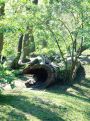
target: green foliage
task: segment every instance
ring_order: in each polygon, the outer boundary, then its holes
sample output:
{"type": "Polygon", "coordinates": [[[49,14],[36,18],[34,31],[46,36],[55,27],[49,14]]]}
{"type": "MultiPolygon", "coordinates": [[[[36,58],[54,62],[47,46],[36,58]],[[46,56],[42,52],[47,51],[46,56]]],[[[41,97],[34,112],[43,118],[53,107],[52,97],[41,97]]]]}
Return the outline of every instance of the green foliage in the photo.
{"type": "Polygon", "coordinates": [[[4,65],[0,65],[0,92],[5,88],[3,87],[9,84],[10,84],[11,88],[14,88],[15,86],[13,82],[13,80],[15,80],[16,79],[15,72],[11,71],[4,67],[2,66],[4,65]]]}
{"type": "Polygon", "coordinates": [[[4,48],[2,54],[6,56],[9,56],[7,57],[12,59],[11,60],[16,56],[17,51],[18,37],[19,39],[18,35],[19,37],[18,33],[14,33],[10,32],[9,33],[5,33],[4,36],[5,41],[4,44],[4,48]]]}
{"type": "MultiPolygon", "coordinates": [[[[16,42],[18,38],[15,38],[15,32],[16,33],[25,33],[27,24],[28,25],[31,26],[33,26],[33,32],[36,45],[36,48],[41,49],[40,42],[41,41],[45,38],[48,42],[48,48],[46,49],[52,48],[50,47],[54,45],[55,49],[56,52],[58,49],[57,45],[55,42],[55,36],[56,36],[58,43],[60,46],[60,47],[65,54],[70,51],[68,48],[73,46],[72,45],[72,38],[74,41],[75,35],[75,33],[78,33],[77,42],[78,40],[78,45],[80,45],[80,39],[83,35],[85,38],[85,43],[90,39],[89,34],[89,17],[90,19],[89,12],[89,5],[90,3],[86,0],[87,1],[83,1],[79,0],[78,2],[75,0],[69,0],[57,2],[53,2],[52,4],[46,4],[45,6],[45,2],[43,5],[41,4],[37,6],[34,5],[30,2],[25,0],[23,1],[24,0],[15,2],[9,1],[7,2],[6,0],[6,4],[5,15],[6,13],[4,20],[1,21],[1,27],[0,31],[2,31],[6,33],[6,39],[10,39],[9,38],[7,33],[9,32],[13,32],[14,34],[10,33],[10,36],[12,36],[13,40],[11,40],[12,42],[9,40],[7,41],[11,44],[11,48],[12,48],[12,44],[11,43],[16,42]],[[84,27],[82,31],[81,25],[82,19],[84,23],[84,27]],[[52,30],[54,34],[54,37],[52,34],[50,30],[52,30]],[[82,11],[84,16],[82,17],[82,11]],[[9,10],[8,8],[9,6],[9,10]]],[[[11,49],[7,49],[10,50],[12,55],[13,55],[13,53],[12,49],[11,49]]],[[[10,46],[6,47],[4,48],[10,48],[8,47],[10,46]]],[[[16,49],[16,45],[15,43],[15,47],[16,49]]],[[[88,41],[88,43],[89,44],[90,42],[88,41]]],[[[71,52],[72,50],[72,48],[71,48],[71,52]]]]}
{"type": "MultiPolygon", "coordinates": [[[[67,60],[66,55],[70,55],[71,59],[75,61],[74,57],[78,58],[78,57],[81,53],[78,55],[78,51],[82,48],[80,47],[83,46],[86,48],[90,48],[90,4],[89,0],[83,0],[85,1],[79,0],[62,0],[64,1],[53,0],[51,4],[49,0],[45,0],[40,3],[37,5],[31,4],[33,3],[28,0],[20,0],[16,1],[10,0],[6,0],[5,3],[5,13],[4,17],[0,18],[0,32],[4,32],[4,45],[3,54],[9,57],[14,57],[17,53],[18,35],[21,33],[25,34],[26,32],[27,34],[27,26],[29,26],[34,29],[33,30],[34,39],[35,43],[36,51],[35,53],[44,54],[48,55],[53,56],[53,52],[58,53],[59,53],[60,57],[63,61],[64,64],[67,68],[67,60]],[[42,47],[42,43],[43,39],[47,41],[47,47],[43,48],[42,47]],[[76,39],[76,44],[75,46],[74,43],[76,39]],[[76,45],[76,50],[75,52],[75,47],[76,45]]],[[[0,2],[1,4],[3,0],[1,0],[0,2]]],[[[31,44],[32,47],[29,48],[31,48],[34,46],[32,45],[31,44]]]]}
{"type": "Polygon", "coordinates": [[[6,1],[4,0],[0,0],[0,4],[4,3],[6,1]]]}

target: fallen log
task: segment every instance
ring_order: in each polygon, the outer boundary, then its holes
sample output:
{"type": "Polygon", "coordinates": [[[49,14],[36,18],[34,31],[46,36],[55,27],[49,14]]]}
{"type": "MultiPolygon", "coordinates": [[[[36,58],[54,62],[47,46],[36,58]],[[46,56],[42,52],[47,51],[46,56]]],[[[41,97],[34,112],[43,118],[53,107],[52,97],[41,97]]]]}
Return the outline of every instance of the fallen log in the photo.
{"type": "MultiPolygon", "coordinates": [[[[23,70],[23,74],[29,74],[33,75],[33,77],[35,81],[34,85],[38,83],[39,84],[43,84],[44,87],[47,87],[54,83],[55,83],[60,80],[61,80],[60,72],[60,68],[59,67],[55,67],[51,65],[45,64],[40,65],[42,64],[34,64],[36,65],[32,65],[28,67],[23,70]]],[[[30,82],[29,80],[29,83],[31,86],[30,82]]]]}
{"type": "Polygon", "coordinates": [[[78,69],[79,71],[81,67],[81,63],[79,62],[77,62],[77,63],[74,70],[73,71],[72,75],[71,74],[71,64],[68,65],[70,65],[68,69],[69,70],[64,70],[66,69],[59,65],[60,66],[58,66],[54,64],[48,63],[50,64],[45,63],[41,64],[43,63],[40,63],[38,59],[36,59],[31,63],[30,64],[30,65],[23,70],[23,74],[28,74],[32,75],[32,78],[34,79],[29,80],[26,84],[27,87],[33,86],[40,87],[46,87],[44,88],[48,87],[53,84],[58,82],[66,84],[70,82],[71,83],[70,81],[71,75],[74,81],[74,79],[76,79],[78,73],[78,69]],[[32,80],[34,81],[31,81],[32,80]]]}

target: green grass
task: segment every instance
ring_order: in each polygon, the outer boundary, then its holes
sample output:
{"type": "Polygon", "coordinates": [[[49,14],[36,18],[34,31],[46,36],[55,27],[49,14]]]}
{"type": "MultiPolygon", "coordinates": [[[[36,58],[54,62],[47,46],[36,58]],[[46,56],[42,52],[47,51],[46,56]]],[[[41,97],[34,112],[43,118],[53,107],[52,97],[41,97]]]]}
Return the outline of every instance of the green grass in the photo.
{"type": "Polygon", "coordinates": [[[56,85],[48,89],[44,90],[37,90],[25,89],[19,90],[15,89],[8,92],[9,91],[2,93],[4,94],[0,95],[0,121],[90,121],[90,79],[89,77],[76,84],[66,86],[62,86],[56,85]]]}

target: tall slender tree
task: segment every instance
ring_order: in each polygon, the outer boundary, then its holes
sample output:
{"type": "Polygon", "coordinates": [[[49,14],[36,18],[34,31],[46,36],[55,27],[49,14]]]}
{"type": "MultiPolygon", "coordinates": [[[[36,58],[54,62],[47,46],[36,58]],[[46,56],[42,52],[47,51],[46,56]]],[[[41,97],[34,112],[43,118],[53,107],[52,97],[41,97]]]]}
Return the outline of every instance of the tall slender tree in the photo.
{"type": "Polygon", "coordinates": [[[17,51],[17,55],[11,64],[11,68],[12,68],[14,69],[19,68],[19,66],[18,62],[20,58],[21,54],[22,47],[23,35],[24,34],[20,34],[19,37],[18,46],[17,51]]]}
{"type": "MultiPolygon", "coordinates": [[[[23,53],[21,54],[23,54],[22,58],[22,62],[25,62],[30,60],[27,58],[31,52],[35,51],[35,45],[33,33],[33,27],[32,27],[28,25],[26,30],[26,34],[24,35],[23,46],[23,53]],[[32,46],[32,47],[31,48],[31,46],[32,46]]],[[[38,4],[38,0],[33,0],[32,3],[36,5],[38,4]]]]}
{"type": "MultiPolygon", "coordinates": [[[[3,50],[4,38],[3,30],[1,30],[0,33],[0,60],[1,62],[2,50],[3,50]]],[[[5,6],[5,3],[4,2],[0,4],[0,19],[3,19],[3,17],[5,14],[4,10],[5,6]]]]}
{"type": "MultiPolygon", "coordinates": [[[[11,64],[11,68],[15,69],[18,68],[19,68],[19,66],[18,62],[21,56],[22,53],[22,62],[26,62],[30,60],[26,57],[28,57],[30,53],[31,52],[35,51],[35,45],[33,33],[33,27],[32,27],[28,25],[27,25],[26,29],[26,33],[24,34],[20,34],[19,37],[18,47],[17,51],[17,55],[11,64]],[[31,45],[33,48],[31,50],[31,45]],[[33,42],[33,46],[32,45],[33,42]]],[[[32,3],[34,3],[36,6],[38,4],[38,0],[33,0],[32,3]]]]}

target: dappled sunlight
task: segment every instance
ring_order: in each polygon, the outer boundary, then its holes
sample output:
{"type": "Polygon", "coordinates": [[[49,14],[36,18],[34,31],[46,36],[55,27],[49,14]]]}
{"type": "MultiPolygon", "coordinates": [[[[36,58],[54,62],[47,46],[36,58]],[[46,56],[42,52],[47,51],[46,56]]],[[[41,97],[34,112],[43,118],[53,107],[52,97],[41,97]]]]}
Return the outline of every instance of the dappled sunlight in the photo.
{"type": "Polygon", "coordinates": [[[87,116],[87,120],[89,118],[88,111],[89,113],[89,108],[90,104],[89,103],[89,98],[88,100],[77,96],[73,94],[69,94],[69,93],[63,91],[63,93],[61,92],[58,96],[57,93],[53,93],[44,91],[30,90],[31,91],[22,92],[20,95],[18,94],[11,95],[14,93],[3,95],[0,96],[0,104],[2,108],[2,111],[4,108],[8,108],[8,112],[4,113],[3,111],[3,114],[7,115],[6,117],[13,119],[18,116],[20,115],[19,120],[17,117],[17,121],[18,121],[23,118],[23,121],[25,120],[27,121],[29,119],[37,121],[41,120],[45,121],[49,120],[56,121],[63,121],[67,119],[68,120],[70,119],[75,120],[79,120],[84,121],[84,120],[87,116]],[[73,118],[72,116],[74,112],[74,114],[73,118]],[[81,104],[81,108],[80,106],[81,104]]]}
{"type": "Polygon", "coordinates": [[[4,94],[2,95],[0,95],[0,107],[2,107],[0,111],[1,115],[1,119],[14,119],[18,121],[22,120],[23,121],[33,120],[38,121],[48,121],[46,120],[55,121],[65,121],[70,119],[75,120],[88,121],[89,117],[90,107],[90,98],[87,95],[90,95],[89,94],[89,79],[85,79],[87,80],[83,80],[81,83],[72,85],[70,86],[60,86],[56,85],[44,90],[30,90],[32,89],[22,90],[11,90],[10,92],[4,92],[4,94]],[[85,92],[87,93],[87,94],[86,96],[85,92]],[[6,108],[6,112],[4,111],[6,108]],[[14,94],[14,91],[16,91],[14,94]],[[84,92],[83,90],[84,88],[84,92]],[[73,118],[72,116],[73,114],[73,118]],[[17,118],[18,117],[20,118],[17,118]],[[86,91],[87,90],[87,92],[86,91]]]}
{"type": "Polygon", "coordinates": [[[0,121],[90,121],[90,30],[90,4],[89,0],[0,0],[0,121]]]}
{"type": "Polygon", "coordinates": [[[17,96],[13,95],[15,96],[9,95],[3,95],[5,96],[1,96],[0,101],[1,106],[4,105],[10,105],[12,108],[17,109],[27,114],[32,115],[36,117],[41,120],[49,120],[47,119],[54,121],[54,120],[58,121],[62,120],[60,121],[65,121],[61,118],[60,117],[57,113],[53,112],[54,110],[49,109],[46,105],[42,105],[38,100],[38,103],[36,99],[35,101],[32,97],[30,100],[30,98],[28,99],[27,97],[23,96],[17,96]],[[49,118],[48,116],[49,113],[49,118]]]}

